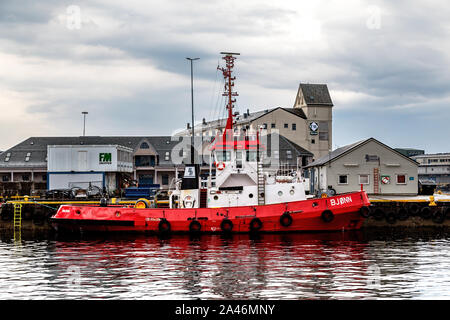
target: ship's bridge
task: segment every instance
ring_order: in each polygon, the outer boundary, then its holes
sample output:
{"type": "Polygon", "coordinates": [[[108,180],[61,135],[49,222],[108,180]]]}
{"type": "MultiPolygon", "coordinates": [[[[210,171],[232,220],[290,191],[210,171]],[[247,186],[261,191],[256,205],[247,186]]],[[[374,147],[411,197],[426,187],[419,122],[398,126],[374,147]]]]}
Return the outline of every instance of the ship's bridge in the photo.
{"type": "Polygon", "coordinates": [[[224,135],[222,136],[217,136],[214,143],[211,148],[212,154],[214,161],[212,164],[216,169],[216,187],[221,188],[232,188],[253,185],[257,185],[257,166],[259,159],[259,154],[265,147],[260,142],[256,135],[224,135]]]}

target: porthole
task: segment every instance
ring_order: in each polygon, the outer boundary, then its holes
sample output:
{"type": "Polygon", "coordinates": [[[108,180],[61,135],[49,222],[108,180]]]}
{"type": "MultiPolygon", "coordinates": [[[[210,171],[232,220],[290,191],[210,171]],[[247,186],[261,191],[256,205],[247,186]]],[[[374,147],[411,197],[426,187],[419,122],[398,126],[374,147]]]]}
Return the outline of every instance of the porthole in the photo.
{"type": "Polygon", "coordinates": [[[279,195],[281,197],[283,194],[282,190],[281,192],[280,190],[278,193],[278,197],[279,195]]]}
{"type": "Polygon", "coordinates": [[[251,192],[249,195],[249,198],[253,198],[253,194],[251,192]]]}
{"type": "Polygon", "coordinates": [[[218,200],[218,196],[216,194],[213,198],[214,200],[218,200]]]}
{"type": "Polygon", "coordinates": [[[290,190],[290,194],[293,195],[294,195],[295,191],[294,190],[290,190]]]}

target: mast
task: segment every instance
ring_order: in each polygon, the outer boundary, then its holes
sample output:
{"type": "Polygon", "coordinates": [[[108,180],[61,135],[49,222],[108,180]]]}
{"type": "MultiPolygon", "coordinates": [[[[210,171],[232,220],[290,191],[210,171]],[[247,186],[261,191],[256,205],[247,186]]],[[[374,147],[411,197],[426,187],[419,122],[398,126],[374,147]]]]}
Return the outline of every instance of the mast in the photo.
{"type": "Polygon", "coordinates": [[[225,138],[228,131],[233,129],[233,108],[236,101],[233,97],[238,96],[237,92],[233,92],[234,80],[237,78],[232,76],[232,70],[234,66],[234,60],[236,59],[235,55],[240,55],[239,53],[221,52],[224,56],[222,59],[224,59],[226,63],[226,67],[218,67],[218,70],[222,71],[225,80],[224,91],[223,96],[228,96],[228,101],[227,105],[228,113],[228,117],[223,136],[225,138]]]}

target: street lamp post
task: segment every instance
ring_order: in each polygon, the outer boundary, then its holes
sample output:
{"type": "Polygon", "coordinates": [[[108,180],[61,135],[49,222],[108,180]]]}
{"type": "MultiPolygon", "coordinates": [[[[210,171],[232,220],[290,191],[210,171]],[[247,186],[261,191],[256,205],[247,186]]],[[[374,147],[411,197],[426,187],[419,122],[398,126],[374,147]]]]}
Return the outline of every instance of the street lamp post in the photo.
{"type": "Polygon", "coordinates": [[[191,98],[192,118],[192,127],[191,146],[191,164],[194,164],[194,107],[193,88],[193,62],[194,60],[198,60],[201,58],[187,58],[189,57],[185,58],[190,61],[191,73],[191,98]]]}
{"type": "Polygon", "coordinates": [[[83,136],[85,136],[85,130],[86,116],[88,113],[89,112],[83,111],[82,113],[84,117],[83,126],[83,136]]]}

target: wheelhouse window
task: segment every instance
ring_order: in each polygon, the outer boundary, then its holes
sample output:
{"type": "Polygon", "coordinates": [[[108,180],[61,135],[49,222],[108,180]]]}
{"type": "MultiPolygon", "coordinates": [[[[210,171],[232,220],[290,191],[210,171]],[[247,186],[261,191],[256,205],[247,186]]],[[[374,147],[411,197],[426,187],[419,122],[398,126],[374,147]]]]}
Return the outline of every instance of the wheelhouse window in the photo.
{"type": "Polygon", "coordinates": [[[215,157],[217,162],[227,162],[231,161],[231,152],[229,151],[216,151],[215,157]]]}
{"type": "Polygon", "coordinates": [[[342,175],[339,175],[338,178],[338,184],[348,184],[348,175],[346,174],[342,175]]]}
{"type": "Polygon", "coordinates": [[[276,124],[275,123],[271,123],[271,128],[276,128],[276,124]]]}
{"type": "Polygon", "coordinates": [[[284,126],[285,129],[289,128],[288,127],[288,123],[285,123],[284,126]]]}
{"type": "Polygon", "coordinates": [[[360,174],[359,177],[359,184],[361,184],[365,185],[369,184],[370,180],[369,179],[369,175],[367,174],[360,174]]]}
{"type": "Polygon", "coordinates": [[[404,174],[398,174],[397,177],[397,184],[406,184],[406,175],[404,174]]]}
{"type": "Polygon", "coordinates": [[[242,157],[243,159],[242,155],[243,151],[241,150],[237,150],[236,153],[236,168],[238,168],[238,169],[242,168],[243,163],[242,162],[242,157]]]}
{"type": "Polygon", "coordinates": [[[257,160],[257,151],[251,151],[247,150],[246,153],[246,161],[251,162],[256,162],[257,160]]]}

